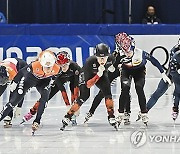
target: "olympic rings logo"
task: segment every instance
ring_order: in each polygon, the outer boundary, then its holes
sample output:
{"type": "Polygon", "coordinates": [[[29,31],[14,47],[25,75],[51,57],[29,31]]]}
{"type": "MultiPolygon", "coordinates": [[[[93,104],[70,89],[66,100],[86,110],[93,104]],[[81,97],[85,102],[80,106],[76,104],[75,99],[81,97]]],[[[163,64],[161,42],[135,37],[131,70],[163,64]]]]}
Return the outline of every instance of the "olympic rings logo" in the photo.
{"type": "Polygon", "coordinates": [[[164,62],[162,63],[164,64],[161,64],[166,71],[168,69],[164,66],[168,63],[169,59],[169,53],[167,49],[165,47],[161,46],[156,46],[158,47],[155,47],[151,50],[150,55],[154,56],[153,55],[153,53],[159,49],[162,49],[165,53],[166,57],[164,62]]]}

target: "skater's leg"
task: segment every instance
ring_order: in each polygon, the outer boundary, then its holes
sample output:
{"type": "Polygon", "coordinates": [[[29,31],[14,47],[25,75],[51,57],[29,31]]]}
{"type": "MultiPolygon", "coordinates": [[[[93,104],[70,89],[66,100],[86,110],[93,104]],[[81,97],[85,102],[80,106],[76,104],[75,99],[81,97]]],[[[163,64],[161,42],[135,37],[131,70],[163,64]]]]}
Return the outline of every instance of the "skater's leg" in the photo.
{"type": "Polygon", "coordinates": [[[177,120],[176,119],[178,116],[179,112],[179,108],[180,94],[180,76],[177,72],[173,72],[175,73],[172,73],[172,76],[175,87],[173,95],[174,103],[172,116],[173,120],[177,120]]]}
{"type": "Polygon", "coordinates": [[[166,92],[169,87],[169,84],[162,79],[161,79],[156,90],[151,96],[147,103],[147,107],[148,111],[153,107],[161,96],[166,92]]]}
{"type": "Polygon", "coordinates": [[[147,113],[146,102],[146,100],[143,88],[144,88],[145,80],[144,78],[139,78],[141,79],[135,80],[135,88],[138,96],[139,104],[141,112],[142,113],[147,113]]]}
{"type": "Polygon", "coordinates": [[[112,99],[111,89],[110,82],[108,78],[109,77],[105,75],[104,74],[96,84],[96,86],[100,89],[103,94],[105,98],[105,103],[108,115],[108,120],[111,126],[112,125],[116,130],[117,128],[117,123],[115,119],[114,110],[114,103],[112,99]]]}
{"type": "Polygon", "coordinates": [[[122,70],[121,75],[121,79],[120,77],[121,81],[121,92],[119,100],[119,113],[124,113],[124,110],[126,105],[128,106],[130,103],[130,90],[131,82],[132,78],[126,70],[122,70]]]}
{"type": "Polygon", "coordinates": [[[51,88],[50,89],[49,80],[47,79],[45,80],[43,81],[45,82],[41,82],[45,84],[38,84],[36,87],[39,92],[41,96],[39,100],[39,106],[37,112],[36,118],[35,118],[34,122],[38,122],[36,123],[40,124],[40,121],[46,105],[47,101],[48,101],[51,88]]]}
{"type": "Polygon", "coordinates": [[[96,109],[99,105],[104,97],[103,93],[101,92],[103,91],[99,91],[99,92],[95,97],[93,101],[92,105],[89,111],[90,113],[94,114],[94,113],[96,109]]]}
{"type": "MultiPolygon", "coordinates": [[[[96,109],[99,105],[104,97],[104,95],[102,91],[99,91],[99,92],[95,97],[92,104],[90,109],[89,112],[85,118],[86,120],[90,120],[89,119],[94,113],[96,109]]],[[[112,84],[112,81],[120,75],[119,71],[117,68],[113,73],[109,72],[108,73],[108,78],[110,83],[112,84]]]]}
{"type": "MultiPolygon", "coordinates": [[[[25,115],[24,115],[22,123],[30,120],[33,116],[34,115],[36,114],[40,103],[39,99],[30,110],[30,112],[29,112],[25,115]]],[[[49,101],[59,90],[57,85],[53,85],[55,86],[51,87],[51,91],[49,95],[49,101]]]]}
{"type": "Polygon", "coordinates": [[[1,111],[0,116],[0,121],[6,117],[9,113],[9,112],[13,110],[13,109],[19,102],[23,100],[24,96],[30,87],[34,85],[32,84],[36,84],[34,82],[26,78],[22,77],[20,82],[20,86],[19,84],[17,84],[16,89],[12,92],[10,94],[9,102],[5,105],[4,109],[1,111]]]}
{"type": "Polygon", "coordinates": [[[74,114],[80,107],[84,102],[87,102],[85,101],[89,98],[90,94],[90,89],[86,87],[85,83],[84,85],[81,85],[80,88],[80,95],[77,100],[68,112],[67,114],[70,115],[70,118],[73,114],[74,116],[74,114]]]}
{"type": "Polygon", "coordinates": [[[0,85],[0,96],[3,94],[7,87],[7,83],[6,85],[0,85]]]}
{"type": "Polygon", "coordinates": [[[145,79],[145,71],[142,69],[139,70],[133,75],[134,79],[136,92],[138,96],[138,99],[141,113],[140,113],[143,123],[147,125],[148,120],[147,113],[148,111],[146,105],[146,99],[144,91],[145,79]]]}

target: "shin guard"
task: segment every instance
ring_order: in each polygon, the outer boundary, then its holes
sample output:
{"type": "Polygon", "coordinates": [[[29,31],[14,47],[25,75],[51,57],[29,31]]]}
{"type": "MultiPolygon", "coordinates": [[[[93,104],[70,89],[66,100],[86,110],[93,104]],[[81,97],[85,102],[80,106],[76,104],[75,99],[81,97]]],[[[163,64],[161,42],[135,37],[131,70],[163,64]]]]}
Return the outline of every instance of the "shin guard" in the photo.
{"type": "Polygon", "coordinates": [[[109,117],[114,117],[114,104],[112,99],[108,98],[106,98],[105,101],[106,106],[109,117]]]}
{"type": "Polygon", "coordinates": [[[38,101],[34,104],[33,108],[30,109],[30,113],[33,115],[35,115],[38,109],[40,102],[38,101]]]}
{"type": "Polygon", "coordinates": [[[74,115],[75,112],[79,110],[80,106],[80,105],[76,103],[73,105],[72,106],[68,112],[69,115],[74,115]]]}

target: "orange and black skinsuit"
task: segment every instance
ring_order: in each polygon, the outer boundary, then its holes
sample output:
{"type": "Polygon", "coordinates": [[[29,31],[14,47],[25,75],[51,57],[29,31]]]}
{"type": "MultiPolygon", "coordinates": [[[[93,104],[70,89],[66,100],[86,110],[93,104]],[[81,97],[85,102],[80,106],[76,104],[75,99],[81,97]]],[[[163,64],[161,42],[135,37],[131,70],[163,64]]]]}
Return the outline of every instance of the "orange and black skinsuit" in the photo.
{"type": "Polygon", "coordinates": [[[71,119],[72,116],[89,97],[90,95],[90,88],[95,84],[103,93],[105,98],[105,102],[107,109],[108,114],[108,118],[114,118],[114,105],[113,103],[111,91],[110,84],[107,71],[108,67],[112,65],[114,60],[112,56],[110,57],[108,57],[108,59],[105,65],[105,71],[104,71],[102,76],[100,77],[98,77],[97,72],[98,72],[98,68],[100,65],[97,60],[97,58],[96,56],[92,56],[88,58],[82,69],[82,71],[79,76],[79,81],[80,95],[73,106],[71,108],[65,116],[65,118],[67,118],[71,119]]]}
{"type": "MultiPolygon", "coordinates": [[[[79,90],[78,86],[79,80],[79,74],[81,70],[81,68],[78,64],[73,61],[70,61],[69,70],[68,68],[67,72],[62,72],[56,77],[55,82],[54,81],[52,88],[51,86],[51,91],[49,96],[49,100],[60,90],[64,101],[66,105],[66,106],[70,105],[78,98],[79,94],[79,90]],[[71,102],[69,101],[68,96],[66,92],[66,90],[64,86],[64,82],[65,83],[69,81],[70,82],[71,98],[71,102]]],[[[33,107],[33,108],[30,109],[30,111],[32,115],[36,114],[39,105],[39,101],[37,101],[33,107]]]]}
{"type": "MultiPolygon", "coordinates": [[[[27,66],[27,63],[23,60],[19,58],[6,58],[6,59],[1,62],[0,61],[0,66],[5,66],[7,71],[9,75],[8,83],[7,83],[4,85],[0,85],[0,97],[3,94],[7,87],[17,74],[20,70],[26,66],[27,66]]],[[[7,115],[12,119],[13,115],[13,110],[7,115]]],[[[22,101],[21,100],[18,104],[18,107],[21,107],[23,102],[23,98],[22,101]]]]}
{"type": "Polygon", "coordinates": [[[35,120],[33,121],[40,123],[39,119],[41,119],[41,116],[44,111],[45,105],[49,97],[51,82],[50,82],[60,71],[60,67],[56,64],[54,64],[51,72],[47,74],[43,71],[43,68],[39,61],[37,60],[28,65],[19,71],[15,78],[14,78],[13,82],[17,83],[17,85],[14,91],[11,93],[9,101],[5,106],[3,110],[0,114],[0,121],[5,118],[12,109],[23,99],[27,91],[32,87],[36,87],[41,96],[40,100],[40,105],[38,109],[38,111],[39,111],[35,120]]]}

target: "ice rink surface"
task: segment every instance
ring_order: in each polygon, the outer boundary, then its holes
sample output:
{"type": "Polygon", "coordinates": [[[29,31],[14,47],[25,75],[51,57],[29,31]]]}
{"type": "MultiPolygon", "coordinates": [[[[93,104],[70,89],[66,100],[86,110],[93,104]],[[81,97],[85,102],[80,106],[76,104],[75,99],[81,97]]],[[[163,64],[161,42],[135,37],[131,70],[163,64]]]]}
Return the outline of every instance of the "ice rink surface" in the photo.
{"type": "MultiPolygon", "coordinates": [[[[35,136],[31,136],[31,128],[32,120],[23,125],[19,125],[22,117],[13,120],[13,124],[12,128],[3,128],[3,122],[0,122],[0,154],[50,154],[121,154],[161,154],[180,154],[180,119],[177,119],[175,124],[171,117],[172,97],[174,86],[171,86],[165,94],[160,99],[154,107],[149,113],[149,122],[147,127],[140,121],[136,122],[137,115],[139,111],[137,96],[134,89],[134,84],[132,84],[131,95],[132,93],[131,110],[131,124],[126,126],[122,124],[117,132],[108,122],[106,110],[103,100],[93,116],[86,125],[83,124],[85,116],[89,109],[93,99],[97,91],[96,87],[91,90],[91,96],[86,103],[82,105],[80,116],[77,118],[78,126],[68,126],[65,131],[61,131],[58,129],[62,126],[61,121],[66,112],[66,108],[59,93],[49,102],[42,119],[41,125],[37,132],[35,132],[35,136]]],[[[28,112],[30,108],[37,99],[39,99],[39,95],[34,88],[26,95],[22,110],[22,115],[28,112]]],[[[156,88],[159,78],[149,78],[146,80],[145,91],[147,100],[156,88]]],[[[118,103],[118,99],[120,91],[119,78],[116,85],[112,89],[113,96],[115,104],[115,112],[117,115],[118,103]]],[[[7,103],[8,93],[6,92],[1,99],[2,102],[0,108],[2,109],[2,104],[7,103]]]]}

